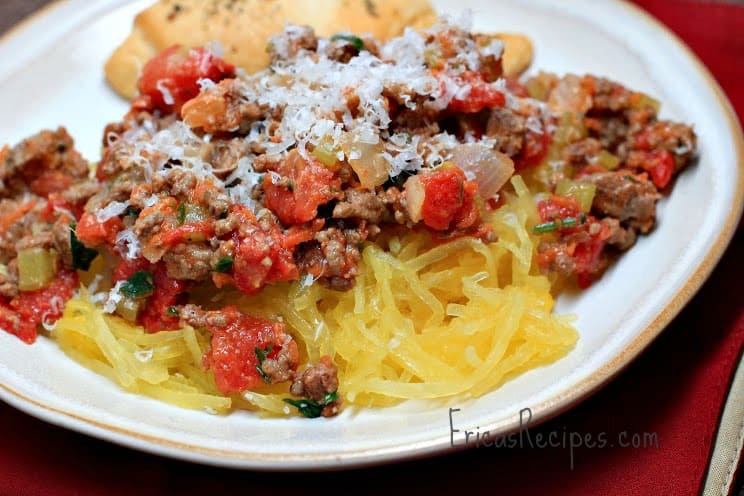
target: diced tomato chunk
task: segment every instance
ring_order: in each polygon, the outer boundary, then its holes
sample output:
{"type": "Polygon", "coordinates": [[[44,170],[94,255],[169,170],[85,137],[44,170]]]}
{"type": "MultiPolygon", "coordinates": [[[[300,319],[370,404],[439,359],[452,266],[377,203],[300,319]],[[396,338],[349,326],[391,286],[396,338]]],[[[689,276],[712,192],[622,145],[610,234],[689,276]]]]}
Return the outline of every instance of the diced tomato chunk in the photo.
{"type": "Polygon", "coordinates": [[[550,133],[537,133],[532,130],[528,129],[524,136],[524,143],[522,148],[514,158],[515,171],[520,171],[533,166],[540,164],[546,156],[552,140],[550,133]]]}
{"type": "Polygon", "coordinates": [[[45,221],[51,222],[54,218],[57,211],[61,211],[70,212],[74,218],[69,220],[75,220],[80,218],[84,211],[84,205],[82,202],[78,203],[71,203],[64,199],[60,193],[51,193],[48,197],[47,203],[41,214],[45,221]]]}
{"type": "Polygon", "coordinates": [[[196,222],[184,224],[154,237],[153,242],[167,246],[172,246],[181,243],[193,241],[203,241],[209,239],[214,235],[214,226],[212,222],[196,222]]]}
{"type": "Polygon", "coordinates": [[[205,48],[196,48],[187,50],[177,44],[165,50],[148,62],[144,67],[138,85],[140,96],[133,103],[132,110],[159,110],[166,113],[178,113],[185,102],[195,97],[200,91],[198,80],[207,79],[217,82],[235,75],[235,67],[214,54],[205,48]]]}
{"type": "Polygon", "coordinates": [[[675,169],[675,163],[672,154],[666,150],[656,150],[647,154],[647,159],[644,164],[643,168],[650,173],[653,183],[660,189],[665,188],[671,179],[675,169]]]}
{"type": "Polygon", "coordinates": [[[168,309],[172,306],[182,303],[181,298],[190,287],[190,282],[182,280],[176,280],[168,277],[165,265],[160,262],[153,271],[154,290],[152,296],[150,296],[140,318],[143,325],[148,332],[156,332],[164,330],[172,330],[180,328],[179,317],[169,313],[168,309]]]}
{"type": "Polygon", "coordinates": [[[138,316],[138,320],[149,333],[165,330],[174,330],[180,328],[180,322],[178,317],[168,312],[169,307],[183,303],[182,298],[191,286],[190,281],[176,280],[169,277],[164,263],[151,264],[146,258],[141,258],[123,260],[113,269],[113,281],[126,281],[136,273],[142,271],[150,272],[153,276],[153,283],[154,287],[152,295],[147,298],[145,307],[138,316]]]}
{"type": "Polygon", "coordinates": [[[542,222],[547,222],[559,219],[563,219],[569,217],[575,218],[581,211],[579,204],[575,198],[564,196],[553,195],[547,200],[539,201],[537,205],[538,212],[542,222]]]}
{"type": "Polygon", "coordinates": [[[80,241],[89,247],[95,247],[106,243],[111,246],[115,245],[116,241],[116,236],[123,228],[123,222],[117,217],[113,217],[103,222],[98,221],[95,215],[89,212],[85,212],[81,217],[76,228],[76,235],[80,241]]]}
{"type": "MultiPolygon", "coordinates": [[[[453,98],[449,104],[448,109],[455,112],[470,113],[476,113],[481,111],[481,110],[504,106],[506,102],[506,98],[503,92],[500,91],[491,83],[486,82],[481,74],[471,71],[467,71],[463,73],[455,76],[450,76],[459,88],[469,86],[470,90],[464,98],[453,98]]],[[[442,79],[440,85],[445,85],[442,79]]]]}
{"type": "Polygon", "coordinates": [[[152,264],[146,259],[142,257],[134,259],[127,259],[121,260],[114,269],[112,276],[114,282],[119,281],[124,281],[128,279],[137,272],[144,271],[150,271],[152,264]]]}
{"type": "Polygon", "coordinates": [[[241,218],[241,226],[251,226],[242,230],[248,235],[242,235],[238,232],[234,233],[233,238],[236,246],[233,267],[233,277],[236,287],[246,294],[254,294],[261,290],[265,285],[283,281],[293,280],[299,278],[299,271],[294,262],[292,250],[284,247],[284,239],[278,226],[273,226],[267,230],[262,229],[252,212],[242,205],[233,205],[230,212],[237,215],[241,218]]]}
{"type": "Polygon", "coordinates": [[[236,307],[229,306],[214,312],[222,315],[227,323],[224,327],[208,326],[208,330],[212,333],[211,350],[205,361],[214,373],[216,386],[224,395],[253,389],[265,382],[258,368],[260,362],[256,352],[257,349],[266,354],[267,358],[275,358],[283,345],[288,346],[294,363],[298,362],[299,355],[295,341],[291,341],[286,345],[284,324],[242,314],[236,307]]]}
{"type": "Polygon", "coordinates": [[[318,207],[339,196],[342,183],[335,172],[313,159],[306,160],[296,151],[291,151],[274,173],[267,173],[264,179],[263,184],[266,206],[275,213],[282,223],[286,225],[301,224],[315,219],[318,207]]]}
{"type": "Polygon", "coordinates": [[[421,174],[420,178],[424,188],[424,198],[421,213],[424,224],[433,229],[441,231],[450,230],[464,230],[477,225],[480,220],[480,210],[475,200],[478,190],[477,184],[466,179],[463,171],[455,166],[448,166],[429,174],[421,174]]]}
{"type": "Polygon", "coordinates": [[[575,248],[574,255],[576,264],[577,284],[583,289],[589,287],[596,277],[600,275],[606,265],[606,260],[603,252],[606,245],[606,241],[610,235],[609,229],[606,225],[602,224],[600,231],[592,235],[589,240],[578,243],[575,248]]]}
{"type": "Polygon", "coordinates": [[[30,344],[34,342],[37,336],[37,326],[43,322],[51,324],[60,318],[64,310],[65,304],[71,297],[78,285],[78,279],[77,272],[70,270],[64,270],[59,272],[56,278],[47,286],[38,290],[26,292],[22,292],[16,297],[9,301],[0,301],[0,327],[15,335],[25,342],[30,344]]]}

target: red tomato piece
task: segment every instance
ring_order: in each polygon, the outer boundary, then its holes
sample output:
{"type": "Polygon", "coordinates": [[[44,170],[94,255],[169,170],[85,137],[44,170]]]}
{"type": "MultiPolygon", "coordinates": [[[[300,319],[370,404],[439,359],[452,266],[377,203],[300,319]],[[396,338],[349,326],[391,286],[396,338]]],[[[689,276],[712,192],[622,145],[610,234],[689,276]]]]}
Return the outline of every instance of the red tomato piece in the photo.
{"type": "Polygon", "coordinates": [[[306,160],[296,151],[291,151],[273,174],[267,173],[263,182],[266,206],[273,211],[284,225],[301,224],[315,219],[318,207],[339,196],[341,182],[335,172],[313,159],[306,160]]]}
{"type": "Polygon", "coordinates": [[[569,217],[577,217],[581,211],[578,203],[575,198],[553,195],[549,199],[538,202],[537,208],[542,222],[548,222],[557,219],[563,219],[569,217]]]}
{"type": "Polygon", "coordinates": [[[185,102],[195,97],[200,91],[198,80],[207,79],[217,82],[235,75],[235,67],[214,54],[205,48],[197,48],[186,50],[177,44],[161,52],[144,66],[138,85],[140,96],[133,103],[133,110],[159,110],[166,113],[178,113],[185,102]]]}
{"type": "Polygon", "coordinates": [[[194,222],[181,225],[169,231],[165,232],[161,235],[156,235],[156,239],[165,246],[170,246],[191,241],[201,241],[211,238],[214,234],[214,225],[210,222],[194,222]]]}
{"type": "Polygon", "coordinates": [[[77,271],[64,270],[59,272],[56,278],[47,286],[38,290],[26,292],[22,292],[16,297],[9,301],[0,302],[0,327],[20,338],[24,342],[29,344],[34,342],[37,336],[37,326],[43,322],[51,324],[60,318],[64,310],[65,304],[71,297],[78,285],[77,271]]]}
{"type": "Polygon", "coordinates": [[[174,330],[180,328],[180,322],[179,317],[168,314],[168,308],[181,303],[181,296],[189,289],[190,285],[188,281],[172,279],[168,277],[166,268],[164,264],[160,263],[154,269],[153,274],[154,290],[152,296],[150,296],[144,309],[140,316],[141,321],[146,330],[151,333],[166,330],[174,330]]]}
{"type": "Polygon", "coordinates": [[[181,297],[190,287],[190,281],[177,280],[169,278],[164,263],[153,264],[143,257],[132,260],[123,260],[113,269],[113,281],[126,281],[137,272],[144,271],[152,272],[154,289],[152,295],[148,297],[145,307],[138,316],[138,320],[150,333],[166,330],[172,330],[180,328],[180,322],[178,317],[168,313],[169,307],[182,303],[181,297]]]}
{"type": "Polygon", "coordinates": [[[644,169],[650,173],[653,183],[660,189],[665,188],[671,179],[675,169],[675,163],[672,154],[666,150],[658,150],[648,153],[648,157],[644,165],[644,169]]]}
{"type": "Polygon", "coordinates": [[[470,86],[470,90],[465,98],[453,98],[449,104],[448,109],[454,112],[471,113],[476,113],[482,110],[497,107],[503,107],[507,101],[504,93],[495,88],[493,84],[486,82],[481,74],[471,71],[467,71],[459,75],[452,77],[455,81],[458,87],[470,86]]]}
{"type": "Polygon", "coordinates": [[[537,133],[528,129],[525,134],[523,147],[520,151],[514,158],[515,171],[519,171],[540,164],[543,160],[548,152],[551,141],[551,135],[548,133],[537,133]]]}
{"type": "MultiPolygon", "coordinates": [[[[211,351],[206,358],[207,363],[214,373],[216,386],[224,395],[252,389],[265,383],[258,369],[258,357],[256,351],[258,349],[266,353],[268,358],[275,358],[284,343],[285,333],[284,324],[242,314],[236,307],[230,306],[215,312],[223,315],[227,323],[224,327],[207,327],[212,334],[211,351]]],[[[298,361],[299,356],[295,341],[290,341],[290,354],[294,356],[294,363],[298,361]]]]}
{"type": "Polygon", "coordinates": [[[117,217],[113,217],[103,222],[99,222],[94,214],[88,212],[84,212],[76,226],[76,235],[80,241],[89,247],[95,247],[106,243],[111,246],[115,245],[117,235],[123,228],[123,222],[117,217]]]}
{"type": "Polygon", "coordinates": [[[421,214],[424,224],[433,229],[443,231],[450,229],[464,230],[476,225],[480,219],[480,211],[475,201],[478,189],[477,184],[466,180],[463,172],[460,168],[453,166],[443,168],[430,174],[424,174],[420,176],[424,189],[424,197],[421,214]]]}
{"type": "Polygon", "coordinates": [[[55,215],[56,211],[60,210],[70,212],[74,218],[70,220],[80,219],[84,211],[84,203],[71,203],[64,199],[60,193],[51,193],[48,197],[47,203],[41,214],[45,221],[51,222],[55,215]]]}
{"type": "Polygon", "coordinates": [[[120,261],[118,265],[114,268],[112,276],[115,282],[129,279],[134,274],[141,271],[151,271],[152,264],[146,259],[141,257],[136,259],[125,259],[120,261]]]}
{"type": "Polygon", "coordinates": [[[265,285],[277,282],[298,279],[299,271],[294,262],[292,250],[284,247],[283,236],[278,226],[273,226],[267,231],[263,230],[251,212],[245,207],[241,205],[232,205],[231,212],[241,216],[241,230],[244,234],[238,232],[234,233],[233,238],[236,246],[233,267],[233,278],[237,288],[248,295],[254,294],[261,290],[265,285]]]}
{"type": "Polygon", "coordinates": [[[597,275],[601,273],[605,265],[605,258],[603,254],[607,239],[610,235],[609,228],[603,225],[601,230],[587,241],[579,243],[575,246],[574,254],[576,265],[575,269],[577,276],[577,282],[580,288],[585,289],[591,285],[597,275]]]}

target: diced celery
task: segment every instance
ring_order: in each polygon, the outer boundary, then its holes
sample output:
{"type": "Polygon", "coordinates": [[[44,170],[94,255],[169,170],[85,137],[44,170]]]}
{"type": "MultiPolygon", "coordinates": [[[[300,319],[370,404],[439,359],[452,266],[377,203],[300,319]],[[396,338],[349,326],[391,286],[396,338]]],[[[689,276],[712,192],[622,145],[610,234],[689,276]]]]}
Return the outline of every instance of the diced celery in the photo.
{"type": "Polygon", "coordinates": [[[117,304],[116,311],[120,316],[127,320],[131,322],[135,322],[137,318],[138,314],[143,302],[142,300],[138,300],[126,297],[125,297],[117,304]]]}
{"type": "Polygon", "coordinates": [[[565,112],[562,115],[554,135],[554,142],[560,146],[580,140],[587,136],[587,131],[584,124],[583,115],[577,113],[565,112]]]}
{"type": "Polygon", "coordinates": [[[599,152],[597,159],[597,163],[604,168],[609,170],[613,170],[617,168],[620,162],[619,158],[613,154],[604,149],[599,152]]]}
{"type": "Polygon", "coordinates": [[[586,212],[590,211],[596,190],[596,185],[592,183],[579,181],[567,180],[559,180],[556,186],[555,194],[561,196],[570,197],[575,199],[579,205],[581,211],[586,212]]]}
{"type": "Polygon", "coordinates": [[[323,140],[315,147],[311,153],[317,160],[327,167],[334,169],[336,167],[338,162],[337,156],[338,150],[335,149],[332,144],[327,141],[323,140]]]}
{"type": "Polygon", "coordinates": [[[652,108],[657,115],[660,110],[661,106],[660,102],[654,98],[648,95],[642,93],[638,93],[639,97],[633,103],[633,108],[639,109],[647,106],[652,108]]]}
{"type": "Polygon", "coordinates": [[[31,291],[41,289],[50,283],[54,278],[57,272],[57,251],[53,250],[37,247],[20,250],[18,254],[19,288],[22,291],[31,291]]]}

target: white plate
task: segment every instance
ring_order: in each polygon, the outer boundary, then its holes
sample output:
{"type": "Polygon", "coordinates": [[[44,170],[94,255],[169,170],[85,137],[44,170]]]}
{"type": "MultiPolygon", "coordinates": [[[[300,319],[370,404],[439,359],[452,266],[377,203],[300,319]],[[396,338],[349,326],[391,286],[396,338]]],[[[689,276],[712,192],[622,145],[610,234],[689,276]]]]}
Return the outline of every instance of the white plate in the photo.
{"type": "MultiPolygon", "coordinates": [[[[50,340],[41,339],[31,347],[0,331],[0,398],[28,413],[69,428],[135,448],[184,459],[220,465],[268,469],[313,469],[366,464],[418,456],[450,449],[449,407],[461,409],[454,415],[454,428],[504,433],[518,428],[520,409],[531,408],[534,424],[569,408],[612,378],[661,331],[701,285],[726,247],[739,218],[744,195],[744,146],[737,120],[718,86],[689,50],[660,25],[631,5],[614,1],[576,0],[569,2],[527,0],[484,3],[478,0],[439,0],[434,3],[442,13],[473,9],[475,29],[526,32],[537,47],[534,67],[557,72],[588,72],[607,76],[658,97],[663,102],[662,117],[694,123],[699,139],[700,162],[680,175],[672,196],[660,203],[658,228],[618,261],[599,282],[578,297],[560,297],[558,310],[577,313],[580,339],[575,350],[557,363],[526,373],[478,400],[446,402],[411,402],[387,409],[346,409],[337,419],[311,421],[299,419],[264,420],[243,411],[222,417],[177,408],[125,392],[65,357],[50,340]]],[[[96,159],[103,125],[120,117],[127,108],[103,82],[102,67],[107,55],[128,33],[134,14],[150,2],[118,0],[70,0],[53,5],[0,42],[0,142],[13,143],[43,128],[66,125],[87,157],[96,159]]]]}

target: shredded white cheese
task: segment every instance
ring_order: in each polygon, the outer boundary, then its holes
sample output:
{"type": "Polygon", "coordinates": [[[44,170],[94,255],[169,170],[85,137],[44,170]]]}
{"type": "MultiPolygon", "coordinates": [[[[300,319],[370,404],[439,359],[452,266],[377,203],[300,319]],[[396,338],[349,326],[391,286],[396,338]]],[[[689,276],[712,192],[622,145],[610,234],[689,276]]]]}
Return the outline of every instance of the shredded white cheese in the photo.
{"type": "Polygon", "coordinates": [[[118,281],[111,289],[108,293],[105,301],[103,307],[104,312],[109,313],[113,313],[116,309],[118,305],[122,300],[124,296],[120,293],[120,289],[125,283],[125,281],[118,281]]]}

